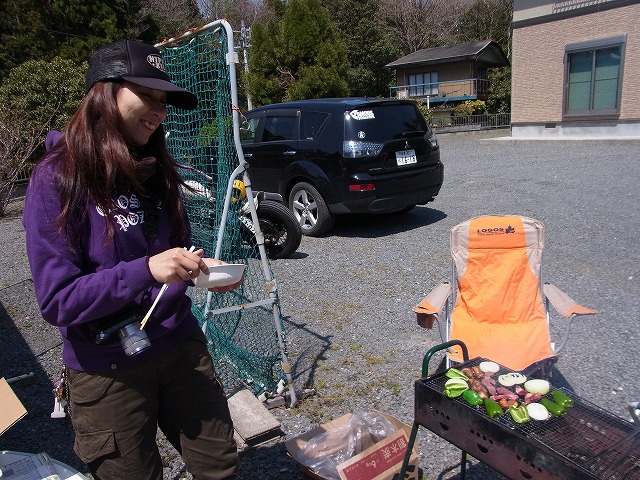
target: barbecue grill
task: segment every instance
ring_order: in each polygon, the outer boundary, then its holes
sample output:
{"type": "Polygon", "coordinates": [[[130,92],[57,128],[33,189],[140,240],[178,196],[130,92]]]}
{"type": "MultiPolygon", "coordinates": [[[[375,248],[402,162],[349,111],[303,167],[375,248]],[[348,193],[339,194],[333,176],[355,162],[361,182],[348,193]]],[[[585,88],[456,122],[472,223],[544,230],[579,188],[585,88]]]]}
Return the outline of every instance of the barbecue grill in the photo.
{"type": "MultiPolygon", "coordinates": [[[[574,406],[567,408],[567,413],[561,417],[552,417],[543,421],[532,420],[523,424],[516,424],[508,413],[490,419],[484,408],[471,406],[460,397],[450,399],[444,395],[444,384],[447,379],[444,371],[415,381],[415,412],[414,431],[420,424],[446,440],[509,478],[531,480],[538,479],[579,480],[588,479],[611,480],[627,480],[640,477],[640,428],[631,423],[583,399],[564,388],[560,389],[574,400],[574,406]]],[[[475,358],[462,364],[458,368],[475,366],[488,359],[475,358]]],[[[512,370],[502,367],[495,377],[512,370]]],[[[552,385],[548,398],[556,389],[552,385]]]]}

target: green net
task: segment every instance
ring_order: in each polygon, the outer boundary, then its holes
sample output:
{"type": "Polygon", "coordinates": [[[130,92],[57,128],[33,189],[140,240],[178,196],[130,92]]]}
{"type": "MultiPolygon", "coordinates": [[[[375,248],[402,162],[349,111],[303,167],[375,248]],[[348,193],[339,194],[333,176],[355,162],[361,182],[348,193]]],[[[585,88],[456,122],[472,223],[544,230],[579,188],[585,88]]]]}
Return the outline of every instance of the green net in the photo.
{"type": "MultiPolygon", "coordinates": [[[[239,158],[234,139],[234,123],[238,117],[232,113],[237,97],[235,90],[235,67],[226,61],[234,56],[229,51],[233,43],[231,29],[214,23],[194,33],[186,34],[182,38],[159,44],[170,76],[174,82],[198,96],[198,107],[193,112],[170,108],[164,124],[170,151],[180,165],[180,173],[191,190],[183,190],[183,196],[192,229],[192,243],[197,248],[204,248],[207,255],[213,257],[216,251],[218,235],[223,219],[226,193],[230,180],[242,180],[242,171],[238,172],[239,158]]],[[[257,395],[276,391],[288,364],[284,350],[284,330],[270,264],[258,247],[255,236],[246,225],[247,218],[242,208],[249,199],[243,197],[243,189],[233,189],[228,203],[219,258],[229,263],[244,263],[246,267],[242,287],[229,293],[210,293],[204,289],[190,288],[189,293],[193,303],[193,310],[205,332],[216,368],[228,392],[246,387],[257,395]]]]}

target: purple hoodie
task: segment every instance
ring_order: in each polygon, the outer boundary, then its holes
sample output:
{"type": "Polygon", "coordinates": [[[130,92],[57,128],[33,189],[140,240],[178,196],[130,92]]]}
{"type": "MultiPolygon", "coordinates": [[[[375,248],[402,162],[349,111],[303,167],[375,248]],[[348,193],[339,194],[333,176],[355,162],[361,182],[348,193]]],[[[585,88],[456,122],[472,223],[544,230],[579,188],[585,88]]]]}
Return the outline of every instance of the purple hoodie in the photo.
{"type": "Polygon", "coordinates": [[[61,203],[56,181],[63,159],[56,157],[62,149],[56,148],[49,157],[38,164],[32,174],[26,196],[23,221],[26,232],[26,247],[37,299],[43,318],[48,322],[59,327],[63,342],[63,361],[74,370],[97,372],[130,366],[166,353],[178,342],[197,332],[199,325],[191,310],[191,299],[185,294],[190,282],[172,283],[163,295],[145,327],[152,347],[132,357],[127,357],[117,336],[105,344],[97,345],[88,331],[95,321],[111,315],[118,316],[125,310],[136,309],[144,315],[162,286],[154,280],[148,267],[148,257],[173,247],[186,245],[172,245],[169,239],[171,228],[168,210],[161,207],[159,213],[158,236],[149,249],[143,233],[144,212],[136,193],[122,192],[116,200],[127,214],[111,214],[116,219],[114,241],[108,241],[105,216],[90,200],[86,220],[81,223],[75,214],[71,216],[74,249],[69,247],[65,234],[58,229],[57,220],[61,211],[61,203]]]}

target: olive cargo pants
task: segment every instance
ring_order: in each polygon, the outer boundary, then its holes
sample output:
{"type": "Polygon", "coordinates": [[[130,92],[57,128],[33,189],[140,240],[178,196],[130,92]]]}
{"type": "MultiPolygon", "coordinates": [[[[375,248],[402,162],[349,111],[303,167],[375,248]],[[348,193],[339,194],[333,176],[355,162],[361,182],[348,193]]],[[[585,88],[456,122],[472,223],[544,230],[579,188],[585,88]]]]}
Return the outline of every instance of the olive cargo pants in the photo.
{"type": "Polygon", "coordinates": [[[103,373],[88,373],[69,370],[69,381],[72,421],[76,432],[75,451],[87,465],[96,480],[163,480],[162,460],[156,442],[158,426],[174,447],[181,453],[187,469],[198,480],[217,480],[235,478],[238,460],[236,444],[233,439],[233,428],[225,394],[215,373],[204,335],[200,331],[177,346],[167,355],[132,368],[103,373]]]}

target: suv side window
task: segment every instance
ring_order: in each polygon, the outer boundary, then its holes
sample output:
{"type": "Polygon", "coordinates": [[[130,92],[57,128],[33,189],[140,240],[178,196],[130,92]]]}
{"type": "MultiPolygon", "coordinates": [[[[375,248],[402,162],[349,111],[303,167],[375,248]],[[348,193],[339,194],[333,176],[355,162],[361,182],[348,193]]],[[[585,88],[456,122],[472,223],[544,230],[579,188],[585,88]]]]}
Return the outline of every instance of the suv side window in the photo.
{"type": "Polygon", "coordinates": [[[267,116],[265,122],[261,142],[267,142],[289,140],[295,140],[297,117],[291,116],[267,116]]]}
{"type": "Polygon", "coordinates": [[[302,111],[300,119],[300,129],[301,131],[300,140],[312,140],[316,139],[327,120],[330,114],[323,112],[310,112],[302,111]]]}

